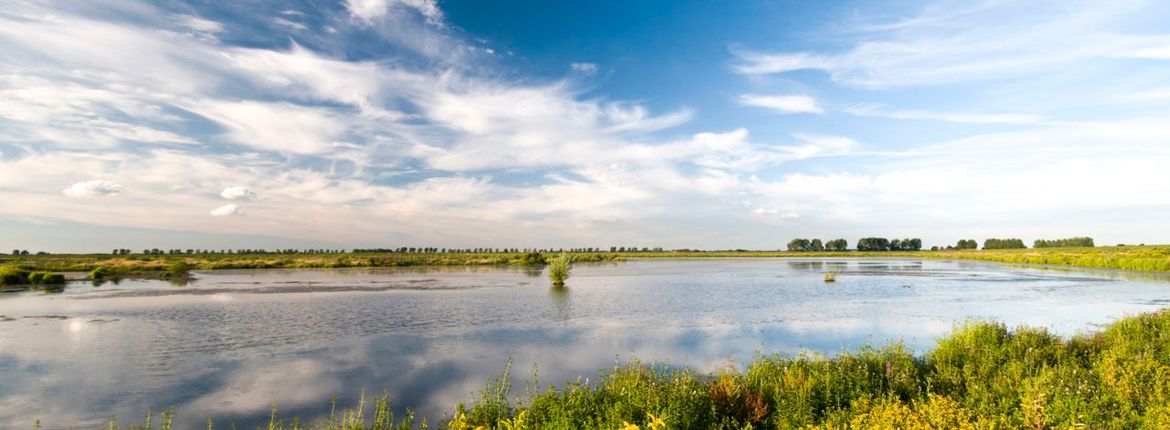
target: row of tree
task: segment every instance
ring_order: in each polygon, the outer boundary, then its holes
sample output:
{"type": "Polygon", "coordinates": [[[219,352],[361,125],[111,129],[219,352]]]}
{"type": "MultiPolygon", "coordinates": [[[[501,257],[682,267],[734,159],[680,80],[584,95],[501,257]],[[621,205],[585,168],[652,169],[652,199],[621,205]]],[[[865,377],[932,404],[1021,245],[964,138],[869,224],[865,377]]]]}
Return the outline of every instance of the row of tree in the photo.
{"type": "Polygon", "coordinates": [[[987,250],[1002,249],[1023,249],[1027,247],[1022,240],[1017,238],[1008,238],[1004,239],[994,238],[990,238],[984,240],[983,249],[987,250]]]}
{"type": "Polygon", "coordinates": [[[797,238],[789,242],[786,249],[791,252],[810,252],[833,251],[845,251],[849,245],[845,239],[835,239],[824,242],[820,239],[809,239],[797,238]]]}
{"type": "Polygon", "coordinates": [[[1090,237],[1074,237],[1072,238],[1049,240],[1039,239],[1034,241],[1034,248],[1068,247],[1095,247],[1094,240],[1090,237]]]}
{"type": "Polygon", "coordinates": [[[922,249],[922,242],[920,238],[904,239],[890,239],[875,237],[868,237],[858,240],[857,247],[858,251],[917,251],[922,249]]]}
{"type": "MultiPolygon", "coordinates": [[[[922,240],[917,238],[907,239],[892,239],[872,237],[858,239],[857,246],[857,251],[917,251],[922,249],[922,240]]],[[[794,252],[847,251],[849,243],[844,239],[836,239],[823,242],[819,239],[810,239],[798,238],[790,241],[787,246],[787,251],[794,252]]]]}
{"type": "MultiPolygon", "coordinates": [[[[557,253],[562,252],[585,253],[595,253],[606,252],[603,248],[595,247],[569,248],[492,248],[488,247],[474,248],[458,248],[412,247],[400,247],[398,248],[376,248],[354,249],[352,253],[557,253]]],[[[663,252],[663,247],[621,247],[613,246],[609,248],[609,252],[663,252]]]]}

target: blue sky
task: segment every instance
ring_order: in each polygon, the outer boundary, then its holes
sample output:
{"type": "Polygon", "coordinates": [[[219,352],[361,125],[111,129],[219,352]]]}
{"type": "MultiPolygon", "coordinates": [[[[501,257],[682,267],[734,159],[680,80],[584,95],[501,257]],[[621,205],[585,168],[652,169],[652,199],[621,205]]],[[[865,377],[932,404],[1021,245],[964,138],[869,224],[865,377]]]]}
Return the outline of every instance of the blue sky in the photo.
{"type": "Polygon", "coordinates": [[[1101,243],[1170,243],[1163,218],[1170,203],[1170,18],[1157,2],[564,2],[388,0],[217,2],[117,0],[86,2],[16,0],[0,16],[0,247],[62,252],[151,247],[427,246],[450,247],[642,246],[776,249],[794,237],[922,237],[927,245],[990,237],[1051,238],[1091,234],[1101,243]]]}

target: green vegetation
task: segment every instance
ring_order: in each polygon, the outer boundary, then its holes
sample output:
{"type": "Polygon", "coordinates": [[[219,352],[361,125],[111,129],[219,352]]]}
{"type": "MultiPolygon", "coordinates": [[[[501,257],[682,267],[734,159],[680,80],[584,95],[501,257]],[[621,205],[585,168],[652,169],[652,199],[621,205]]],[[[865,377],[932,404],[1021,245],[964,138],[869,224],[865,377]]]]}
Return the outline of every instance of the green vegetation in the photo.
{"type": "MultiPolygon", "coordinates": [[[[0,255],[0,264],[10,263],[16,266],[59,272],[89,272],[90,280],[134,277],[145,278],[182,278],[191,270],[202,270],[272,268],[334,268],[357,267],[444,266],[484,265],[543,265],[555,253],[528,251],[526,252],[454,253],[374,253],[360,252],[310,253],[301,252],[285,254],[269,253],[229,253],[190,254],[177,257],[171,254],[134,254],[126,255],[94,254],[72,255],[67,254],[15,256],[0,255]]],[[[568,254],[574,262],[593,262],[620,261],[632,254],[626,253],[581,252],[568,254]]]]}
{"type": "MultiPolygon", "coordinates": [[[[741,429],[745,428],[810,429],[987,429],[1026,428],[1161,429],[1170,423],[1170,311],[1164,311],[1125,318],[1108,325],[1103,331],[1064,339],[1041,329],[1022,327],[1010,330],[1001,323],[976,321],[961,324],[925,355],[916,355],[897,342],[881,348],[867,347],[830,357],[821,354],[759,355],[745,369],[727,368],[708,375],[692,369],[631,361],[604,370],[596,381],[577,379],[543,390],[531,383],[524,398],[512,397],[508,369],[488,382],[470,406],[458,405],[443,427],[453,430],[494,429],[741,429]]],[[[333,413],[324,422],[304,424],[278,419],[274,408],[269,429],[406,429],[427,427],[423,421],[416,425],[411,414],[396,424],[384,396],[376,400],[371,414],[364,400],[354,409],[333,413]]]]}
{"type": "Polygon", "coordinates": [[[830,271],[831,272],[825,272],[824,275],[824,282],[829,283],[831,283],[836,282],[838,273],[830,271]]]}
{"type": "Polygon", "coordinates": [[[565,253],[562,253],[561,255],[553,259],[549,263],[549,277],[554,287],[563,287],[566,280],[569,278],[572,267],[572,257],[565,253]]]}
{"type": "Polygon", "coordinates": [[[25,285],[29,284],[29,271],[17,267],[9,266],[0,266],[0,285],[25,285]]]}
{"type": "Polygon", "coordinates": [[[1034,248],[1070,247],[1095,247],[1092,237],[1075,237],[1071,238],[1052,240],[1047,240],[1039,239],[1034,241],[1034,248]]]}
{"type": "Polygon", "coordinates": [[[826,241],[825,248],[826,251],[835,252],[842,252],[848,250],[848,242],[844,239],[835,239],[827,242],[826,241]]]}
{"type": "Polygon", "coordinates": [[[1017,238],[1001,239],[989,238],[984,241],[983,249],[987,250],[1010,249],[1022,249],[1026,247],[1023,241],[1017,238]]]}
{"type": "Polygon", "coordinates": [[[884,238],[868,237],[860,239],[857,244],[858,251],[876,252],[891,251],[919,251],[922,247],[922,240],[917,238],[909,239],[895,239],[891,240],[884,238]]]}
{"type": "Polygon", "coordinates": [[[183,259],[177,259],[170,262],[167,267],[166,276],[170,278],[181,278],[190,276],[191,265],[183,259]]]}
{"type": "Polygon", "coordinates": [[[978,243],[973,239],[967,239],[963,240],[959,240],[955,248],[959,250],[973,250],[978,249],[978,243]]]}
{"type": "Polygon", "coordinates": [[[25,286],[52,287],[64,285],[66,281],[64,274],[41,271],[31,271],[22,267],[12,266],[0,266],[0,286],[25,286]]]}
{"type": "MultiPolygon", "coordinates": [[[[273,253],[189,254],[180,258],[192,270],[242,269],[257,268],[316,268],[481,265],[543,265],[560,253],[528,251],[493,253],[358,252],[277,254],[273,253]]],[[[985,261],[1009,263],[1051,265],[1156,272],[1170,272],[1170,246],[1135,246],[980,250],[970,249],[950,249],[934,251],[902,251],[898,255],[903,257],[985,261]]],[[[26,274],[34,270],[57,272],[89,272],[90,279],[113,279],[130,277],[167,278],[177,257],[168,255],[127,255],[91,254],[85,255],[0,255],[0,280],[7,285],[20,285],[28,283],[23,279],[10,284],[13,275],[10,271],[18,268],[26,274]]],[[[632,258],[781,258],[794,256],[793,252],[732,250],[712,251],[682,250],[660,251],[640,251],[629,252],[565,252],[575,263],[621,261],[632,258]]],[[[845,239],[827,241],[823,252],[806,251],[795,255],[817,257],[889,257],[889,252],[879,250],[865,251],[844,251],[845,239]]],[[[880,238],[869,238],[860,243],[876,243],[876,249],[882,249],[880,240],[886,240],[885,249],[891,249],[891,241],[880,238]]],[[[907,242],[913,247],[921,242],[912,239],[899,241],[899,248],[904,249],[907,242]]]]}

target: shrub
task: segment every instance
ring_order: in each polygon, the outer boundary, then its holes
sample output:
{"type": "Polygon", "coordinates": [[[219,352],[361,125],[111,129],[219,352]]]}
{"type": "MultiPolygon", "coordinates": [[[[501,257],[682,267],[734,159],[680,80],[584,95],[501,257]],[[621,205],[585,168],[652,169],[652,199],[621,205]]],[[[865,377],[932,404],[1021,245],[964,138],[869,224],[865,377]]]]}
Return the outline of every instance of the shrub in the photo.
{"type": "Polygon", "coordinates": [[[0,267],[0,285],[25,285],[29,283],[28,276],[29,278],[29,272],[25,270],[15,267],[8,266],[6,267],[0,267]]]}
{"type": "Polygon", "coordinates": [[[66,283],[66,279],[64,274],[58,273],[46,273],[42,280],[42,284],[47,285],[62,285],[66,283]]]}
{"type": "Polygon", "coordinates": [[[566,280],[569,278],[572,266],[570,257],[563,252],[560,256],[552,260],[549,264],[549,276],[554,286],[563,286],[566,280]]]}
{"type": "Polygon", "coordinates": [[[92,280],[100,280],[104,279],[110,275],[110,271],[103,266],[99,266],[91,271],[89,274],[89,278],[92,280]]]}
{"type": "Polygon", "coordinates": [[[167,270],[167,274],[171,277],[183,277],[188,275],[191,269],[191,265],[182,259],[178,259],[169,263],[167,270]]]}

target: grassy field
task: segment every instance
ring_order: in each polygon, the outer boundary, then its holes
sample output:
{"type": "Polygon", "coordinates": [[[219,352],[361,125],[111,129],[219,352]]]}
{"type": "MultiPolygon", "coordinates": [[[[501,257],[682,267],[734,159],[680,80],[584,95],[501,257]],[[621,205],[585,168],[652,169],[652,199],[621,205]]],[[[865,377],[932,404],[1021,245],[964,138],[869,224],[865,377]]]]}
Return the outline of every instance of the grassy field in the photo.
{"type": "MultiPolygon", "coordinates": [[[[270,268],[308,268],[385,267],[431,265],[518,265],[541,264],[559,254],[547,253],[538,256],[522,253],[339,253],[317,254],[249,254],[109,255],[104,254],[0,256],[0,266],[19,267],[29,270],[60,272],[72,271],[87,272],[100,268],[113,276],[131,276],[167,273],[178,261],[195,270],[270,268]]],[[[973,260],[1023,264],[1034,264],[1156,272],[1170,272],[1170,246],[1136,246],[991,250],[959,250],[895,252],[855,252],[710,251],[618,252],[569,253],[574,262],[620,261],[632,258],[748,258],[771,257],[907,257],[937,259],[973,260]]]]}
{"type": "MultiPolygon", "coordinates": [[[[435,427],[456,430],[493,429],[873,429],[1164,429],[1170,427],[1170,310],[1124,318],[1098,332],[1063,338],[1035,328],[1009,328],[995,322],[970,322],[960,325],[925,354],[915,354],[897,343],[878,348],[867,347],[830,357],[821,355],[760,355],[744,369],[728,368],[712,372],[632,361],[604,370],[599,379],[566,381],[558,387],[534,387],[526,383],[526,396],[514,396],[507,370],[487,383],[469,405],[455,405],[453,414],[435,427]]],[[[395,419],[384,396],[349,410],[329,412],[330,419],[311,423],[279,417],[274,408],[268,429],[424,429],[428,425],[409,416],[395,419]]],[[[174,413],[168,413],[160,420],[167,429],[174,413]]],[[[209,420],[208,428],[232,428],[209,420]]]]}

